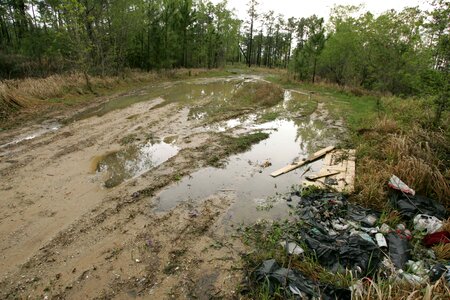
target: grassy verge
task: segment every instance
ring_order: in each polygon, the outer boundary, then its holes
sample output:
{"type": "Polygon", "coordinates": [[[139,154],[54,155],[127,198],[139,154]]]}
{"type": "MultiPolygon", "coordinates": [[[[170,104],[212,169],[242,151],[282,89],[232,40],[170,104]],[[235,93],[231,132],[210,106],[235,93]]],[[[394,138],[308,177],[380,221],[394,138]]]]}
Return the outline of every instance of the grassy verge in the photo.
{"type": "Polygon", "coordinates": [[[173,70],[149,72],[129,71],[120,76],[105,76],[101,77],[89,76],[89,85],[87,84],[86,77],[80,73],[75,73],[59,75],[54,75],[44,78],[29,78],[18,80],[8,80],[0,81],[0,130],[9,128],[23,123],[23,121],[29,118],[45,118],[46,114],[55,111],[61,111],[69,107],[80,106],[93,101],[100,96],[106,96],[136,88],[152,83],[170,80],[177,80],[195,77],[205,78],[230,75],[233,74],[226,69],[206,70],[208,69],[179,69],[173,70]]]}
{"type": "MultiPolygon", "coordinates": [[[[444,112],[441,123],[436,127],[433,102],[431,98],[411,98],[407,99],[386,95],[373,94],[362,90],[323,84],[314,85],[295,82],[280,74],[266,77],[271,81],[284,87],[310,92],[313,99],[324,104],[332,117],[344,119],[350,134],[350,139],[342,142],[342,147],[351,147],[357,149],[357,163],[355,193],[349,197],[352,202],[375,209],[382,212],[380,222],[394,226],[402,222],[412,229],[412,223],[402,219],[398,211],[388,204],[387,183],[391,175],[395,174],[418,193],[442,203],[449,210],[450,204],[450,112],[444,112]]],[[[325,284],[329,283],[339,287],[348,287],[358,282],[347,274],[331,273],[319,265],[312,253],[306,251],[305,256],[300,258],[287,255],[285,250],[279,245],[300,224],[287,222],[261,223],[242,229],[241,238],[251,251],[243,257],[244,268],[250,275],[264,260],[274,258],[282,267],[300,269],[303,274],[312,279],[325,284]]],[[[375,276],[371,282],[362,286],[364,294],[353,293],[353,299],[417,299],[446,298],[450,290],[443,279],[435,283],[411,284],[390,278],[375,276]]],[[[244,297],[251,299],[279,299],[283,296],[277,291],[269,293],[267,284],[251,285],[244,297]]],[[[448,261],[449,245],[440,244],[432,248],[437,259],[444,262],[448,261]]],[[[414,251],[422,249],[421,240],[422,236],[416,235],[411,242],[414,251]]],[[[416,261],[421,259],[420,251],[415,256],[416,261]]],[[[450,231],[448,219],[444,229],[450,231]]]]}

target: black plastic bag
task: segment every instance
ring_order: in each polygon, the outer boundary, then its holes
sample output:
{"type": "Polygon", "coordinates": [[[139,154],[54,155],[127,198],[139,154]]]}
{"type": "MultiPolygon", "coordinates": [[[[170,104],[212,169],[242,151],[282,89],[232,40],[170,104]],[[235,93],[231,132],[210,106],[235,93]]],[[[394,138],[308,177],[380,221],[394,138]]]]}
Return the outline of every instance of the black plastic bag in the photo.
{"type": "Polygon", "coordinates": [[[390,197],[391,201],[395,207],[397,207],[399,211],[402,216],[409,219],[413,218],[416,214],[424,214],[437,217],[438,219],[442,220],[446,218],[447,212],[444,206],[437,202],[431,199],[424,196],[415,196],[403,194],[400,192],[392,191],[390,197]]]}
{"type": "Polygon", "coordinates": [[[408,239],[404,236],[395,232],[391,232],[386,235],[386,239],[388,243],[389,251],[389,255],[394,265],[398,268],[403,269],[406,263],[410,258],[410,249],[408,239]]]}

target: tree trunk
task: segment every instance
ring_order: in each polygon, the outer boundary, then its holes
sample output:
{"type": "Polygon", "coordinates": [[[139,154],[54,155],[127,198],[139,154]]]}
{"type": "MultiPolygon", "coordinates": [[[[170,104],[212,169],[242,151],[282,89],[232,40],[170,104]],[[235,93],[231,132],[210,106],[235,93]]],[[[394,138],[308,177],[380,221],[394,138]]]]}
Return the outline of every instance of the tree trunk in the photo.
{"type": "Polygon", "coordinates": [[[251,20],[250,33],[250,37],[248,51],[247,55],[248,63],[248,67],[251,67],[251,57],[252,51],[253,33],[253,28],[254,18],[252,15],[251,20]]]}

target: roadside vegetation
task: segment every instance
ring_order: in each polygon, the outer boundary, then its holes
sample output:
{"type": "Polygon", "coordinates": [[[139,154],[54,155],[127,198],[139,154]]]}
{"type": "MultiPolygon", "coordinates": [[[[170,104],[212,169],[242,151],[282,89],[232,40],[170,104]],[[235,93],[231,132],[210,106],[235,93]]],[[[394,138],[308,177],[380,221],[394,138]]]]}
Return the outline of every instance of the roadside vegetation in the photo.
{"type": "MultiPolygon", "coordinates": [[[[412,228],[412,222],[402,218],[400,214],[389,202],[387,181],[394,174],[416,190],[417,195],[425,195],[443,204],[448,212],[450,208],[450,122],[450,111],[438,112],[431,97],[400,97],[325,83],[312,84],[297,81],[288,74],[282,75],[278,74],[267,77],[268,79],[286,88],[310,92],[313,100],[323,103],[333,118],[343,119],[349,131],[349,138],[341,142],[340,146],[344,148],[355,148],[357,155],[355,193],[348,195],[351,202],[381,212],[380,224],[385,223],[394,228],[401,223],[407,224],[408,228],[412,228]]],[[[288,255],[280,243],[292,237],[291,233],[302,227],[301,223],[289,221],[265,222],[242,228],[241,239],[252,250],[242,258],[242,263],[249,277],[265,260],[274,258],[282,266],[299,270],[310,279],[325,285],[330,284],[338,288],[352,286],[358,281],[349,273],[332,273],[319,264],[313,252],[306,250],[303,256],[288,255]]],[[[363,286],[364,295],[353,294],[354,299],[401,299],[407,297],[411,299],[432,299],[429,297],[446,297],[450,291],[443,278],[437,282],[416,285],[384,277],[379,274],[371,282],[363,286]]],[[[280,291],[270,291],[267,284],[256,285],[250,280],[241,289],[247,299],[282,299],[285,295],[280,291]]],[[[432,248],[438,260],[448,262],[449,244],[439,244],[432,248]]],[[[421,235],[412,242],[414,249],[421,249],[421,235]]],[[[444,224],[443,230],[449,230],[449,221],[444,224]]],[[[304,249],[308,249],[299,239],[298,244],[304,249]]]]}
{"type": "MultiPolygon", "coordinates": [[[[247,20],[239,20],[224,3],[191,0],[71,1],[20,0],[7,2],[0,9],[0,130],[4,130],[30,119],[36,122],[68,107],[80,108],[104,96],[154,82],[188,78],[192,76],[213,76],[252,73],[264,74],[268,82],[249,83],[244,90],[239,88],[228,103],[204,103],[202,110],[208,111],[208,122],[218,122],[260,110],[259,121],[272,121],[283,115],[272,109],[283,100],[283,87],[303,92],[306,105],[298,101],[288,103],[287,111],[298,117],[312,113],[320,102],[327,109],[330,118],[343,119],[350,135],[341,141],[339,147],[357,149],[355,193],[348,195],[350,202],[381,212],[380,221],[394,227],[403,222],[411,229],[411,222],[403,219],[397,210],[389,204],[387,182],[392,175],[396,175],[419,194],[437,200],[450,210],[450,40],[449,35],[450,3],[443,0],[430,1],[430,12],[408,7],[399,12],[392,10],[376,15],[354,6],[335,6],[327,23],[319,16],[285,19],[272,11],[260,13],[257,0],[250,0],[247,20]]],[[[319,264],[313,252],[307,250],[302,259],[287,255],[278,244],[303,224],[281,221],[272,223],[264,222],[242,229],[241,238],[251,251],[242,258],[243,269],[249,276],[264,260],[272,258],[285,267],[299,269],[310,278],[325,284],[348,288],[356,282],[351,273],[331,273],[319,264]]],[[[365,295],[354,295],[354,299],[429,299],[448,297],[449,289],[443,280],[415,285],[402,283],[376,274],[363,287],[365,295]]],[[[202,153],[201,163],[220,168],[229,155],[248,150],[252,145],[268,137],[268,133],[256,132],[235,137],[219,133],[210,139],[211,144],[195,150],[202,153]]],[[[241,293],[249,299],[279,299],[284,296],[279,291],[270,291],[265,283],[257,285],[249,281],[241,293]]],[[[185,175],[182,171],[166,178],[142,193],[150,194],[185,175]]],[[[438,260],[449,261],[450,245],[441,243],[432,248],[438,260]]],[[[130,135],[119,140],[124,146],[133,142],[134,137],[130,135]]],[[[412,239],[413,246],[419,248],[420,238],[412,239]]],[[[448,219],[443,230],[450,230],[448,219]]]]}

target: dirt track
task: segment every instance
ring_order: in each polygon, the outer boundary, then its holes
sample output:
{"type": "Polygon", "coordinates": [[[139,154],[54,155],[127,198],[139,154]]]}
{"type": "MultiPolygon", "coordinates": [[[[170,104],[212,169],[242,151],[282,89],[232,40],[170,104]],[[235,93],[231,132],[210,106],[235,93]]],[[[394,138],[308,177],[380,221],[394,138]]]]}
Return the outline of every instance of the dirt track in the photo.
{"type": "MultiPolygon", "coordinates": [[[[304,94],[285,93],[285,100],[275,107],[285,120],[254,123],[262,114],[253,110],[246,121],[230,120],[221,125],[205,123],[205,119],[192,117],[190,107],[199,116],[204,116],[203,107],[218,109],[235,86],[240,88],[246,79],[239,77],[237,81],[200,81],[200,85],[179,85],[163,84],[161,88],[169,98],[155,98],[152,90],[136,90],[124,95],[115,95],[110,99],[141,97],[135,103],[98,116],[94,114],[58,128],[47,122],[45,134],[29,139],[30,133],[40,132],[42,125],[32,123],[0,134],[0,254],[0,298],[60,298],[69,299],[114,298],[189,299],[234,298],[242,276],[238,259],[245,250],[238,239],[233,238],[231,217],[235,216],[235,221],[287,215],[285,202],[281,197],[278,205],[270,198],[266,204],[264,198],[288,190],[291,184],[299,183],[300,175],[296,171],[275,180],[270,177],[270,170],[260,165],[269,156],[276,168],[329,143],[342,132],[342,124],[329,118],[321,103],[304,100],[304,94]],[[99,170],[99,162],[110,154],[117,159],[137,152],[120,152],[142,144],[153,145],[155,136],[159,145],[164,141],[176,146],[176,155],[147,171],[136,173],[106,189],[108,174],[99,170]],[[220,135],[223,130],[232,135],[255,130],[268,130],[271,137],[244,155],[232,158],[226,170],[205,168],[211,158],[220,159],[230,155],[220,135]],[[180,204],[163,212],[157,209],[162,195],[166,201],[180,204]],[[173,101],[160,105],[162,101],[192,92],[180,103],[173,101]],[[202,201],[187,201],[191,193],[201,195],[202,201]],[[157,193],[173,182],[179,182],[163,195],[157,193]],[[262,202],[263,207],[273,207],[270,213],[264,209],[256,211],[262,202]],[[246,123],[246,127],[227,127],[246,123]],[[294,110],[286,110],[292,103],[294,110]]],[[[64,121],[78,112],[70,111],[55,118],[64,121]]],[[[91,104],[95,111],[102,98],[91,104]]],[[[312,169],[321,168],[318,163],[311,165],[312,169]]]]}
{"type": "Polygon", "coordinates": [[[151,211],[152,201],[147,195],[173,181],[174,174],[186,174],[201,166],[210,149],[214,149],[214,135],[195,131],[196,121],[187,121],[188,110],[169,105],[152,110],[162,99],[138,103],[121,110],[117,110],[100,117],[93,117],[70,124],[55,132],[30,140],[4,147],[1,158],[0,214],[1,284],[1,298],[44,297],[80,298],[111,297],[122,298],[153,295],[155,299],[191,297],[200,291],[205,296],[231,296],[240,276],[230,268],[237,255],[235,245],[231,245],[213,228],[233,199],[226,196],[210,199],[196,208],[182,205],[169,213],[158,215],[151,211]],[[163,137],[177,134],[177,144],[181,150],[177,155],[147,174],[128,181],[113,189],[104,189],[93,165],[97,156],[119,149],[121,138],[131,133],[141,135],[149,131],[163,137]],[[196,215],[189,215],[195,209],[196,215]]]}

